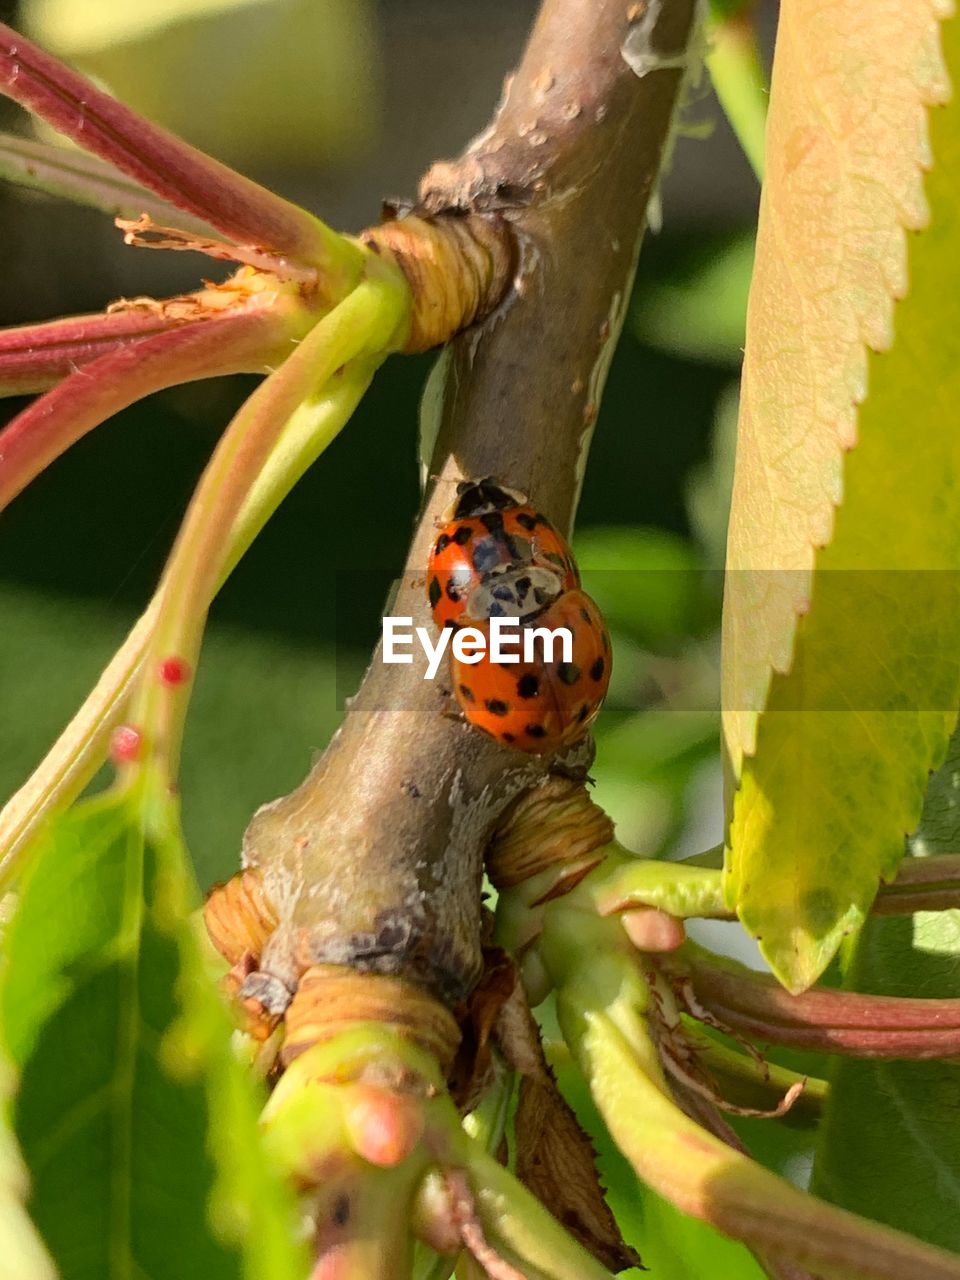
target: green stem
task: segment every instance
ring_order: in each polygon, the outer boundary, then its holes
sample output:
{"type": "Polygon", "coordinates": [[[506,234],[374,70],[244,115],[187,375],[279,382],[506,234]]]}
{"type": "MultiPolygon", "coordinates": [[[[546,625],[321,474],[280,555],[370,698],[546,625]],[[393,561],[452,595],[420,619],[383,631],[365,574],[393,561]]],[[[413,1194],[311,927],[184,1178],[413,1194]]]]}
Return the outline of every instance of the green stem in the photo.
{"type": "MultiPolygon", "coordinates": [[[[68,806],[85,788],[105,761],[112,732],[128,713],[130,695],[157,623],[162,598],[159,590],[101,676],[97,684],[30,778],[11,798],[0,813],[0,893],[10,888],[21,868],[25,854],[45,817],[68,806]]],[[[226,560],[217,585],[218,590],[276,508],[349,419],[368,386],[377,362],[373,359],[355,361],[318,398],[294,411],[247,497],[228,538],[226,560]]]]}
{"type": "Polygon", "coordinates": [[[820,1117],[828,1092],[826,1080],[800,1074],[778,1064],[752,1057],[731,1047],[703,1031],[695,1021],[685,1017],[683,1021],[684,1038],[694,1051],[698,1062],[707,1070],[724,1099],[740,1107],[762,1110],[774,1108],[788,1091],[798,1083],[803,1083],[803,1090],[784,1118],[786,1123],[810,1127],[820,1117]]]}
{"type": "Polygon", "coordinates": [[[766,118],[769,93],[752,22],[746,13],[742,12],[725,17],[713,17],[708,26],[709,45],[706,62],[718,99],[759,181],[763,181],[764,167],[766,118]]]}
{"type": "Polygon", "coordinates": [[[526,1277],[542,1276],[547,1280],[610,1280],[610,1273],[570,1236],[541,1203],[506,1169],[475,1144],[467,1158],[467,1173],[476,1198],[477,1210],[488,1242],[498,1253],[515,1262],[526,1277]]]}
{"type": "Polygon", "coordinates": [[[0,431],[0,511],[5,507],[53,461],[90,431],[123,409],[157,391],[174,385],[235,372],[260,371],[289,344],[296,332],[292,318],[254,298],[247,306],[213,318],[172,326],[128,344],[119,345],[83,365],[21,411],[0,431]]]}
{"type": "Polygon", "coordinates": [[[588,901],[600,915],[608,915],[639,907],[655,908],[681,919],[694,917],[729,919],[733,917],[723,898],[722,873],[715,869],[683,863],[636,858],[614,842],[606,847],[604,860],[582,883],[575,892],[577,902],[588,901]]]}
{"type": "Polygon", "coordinates": [[[463,1127],[467,1134],[488,1153],[492,1155],[496,1153],[504,1136],[517,1077],[514,1072],[505,1071],[487,1091],[476,1108],[464,1117],[463,1127]]]}
{"type": "Polygon", "coordinates": [[[656,1043],[644,1015],[651,1004],[651,989],[635,959],[623,945],[616,920],[592,920],[563,906],[562,900],[546,913],[540,949],[557,989],[557,1009],[562,1032],[588,1082],[595,1101],[613,1138],[640,1178],[677,1207],[779,1260],[799,1262],[819,1276],[850,1280],[960,1280],[960,1259],[829,1205],[796,1188],[713,1136],[692,1120],[675,1104],[658,1063],[656,1043]]]}
{"type": "Polygon", "coordinates": [[[384,275],[361,282],[341,303],[323,317],[277,371],[254,391],[226,430],[197,488],[161,582],[162,604],[147,658],[147,666],[135,718],[147,736],[149,758],[164,793],[175,780],[191,679],[175,683],[158,677],[156,667],[167,659],[176,659],[188,674],[196,669],[208,607],[227,559],[231,531],[270,454],[295,413],[308,414],[313,403],[327,395],[327,385],[347,363],[364,353],[368,360],[389,351],[403,317],[403,305],[395,282],[384,275]]]}

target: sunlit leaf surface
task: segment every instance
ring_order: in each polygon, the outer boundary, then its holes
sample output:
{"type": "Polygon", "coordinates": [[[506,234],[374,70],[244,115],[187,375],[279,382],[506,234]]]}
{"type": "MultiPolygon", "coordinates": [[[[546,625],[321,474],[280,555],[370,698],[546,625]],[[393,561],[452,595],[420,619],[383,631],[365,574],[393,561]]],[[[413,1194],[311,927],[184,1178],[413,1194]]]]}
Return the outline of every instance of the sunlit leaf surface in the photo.
{"type": "Polygon", "coordinates": [[[768,136],[769,178],[763,199],[750,307],[730,536],[724,626],[724,721],[729,765],[740,786],[734,802],[727,870],[727,895],[783,983],[797,991],[818,978],[843,937],[860,924],[882,877],[892,876],[919,812],[927,773],[941,759],[957,706],[960,645],[960,447],[955,408],[960,391],[960,227],[955,200],[960,164],[960,104],[930,109],[947,98],[948,72],[960,74],[960,41],[956,21],[942,26],[946,69],[941,58],[939,10],[932,4],[875,6],[867,23],[857,0],[811,5],[793,0],[783,5],[768,136]],[[908,245],[906,230],[924,228],[908,245]]]}

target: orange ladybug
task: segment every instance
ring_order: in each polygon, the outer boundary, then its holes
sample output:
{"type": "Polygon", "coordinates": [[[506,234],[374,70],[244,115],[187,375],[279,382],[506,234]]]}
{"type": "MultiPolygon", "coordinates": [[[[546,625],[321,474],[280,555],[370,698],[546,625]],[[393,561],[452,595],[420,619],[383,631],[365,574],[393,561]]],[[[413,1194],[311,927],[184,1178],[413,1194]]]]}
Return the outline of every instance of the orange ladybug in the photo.
{"type": "Polygon", "coordinates": [[[547,518],[530,505],[524,495],[499,485],[491,478],[459,483],[456,501],[444,515],[444,522],[430,553],[427,571],[427,591],[434,619],[439,628],[454,626],[465,612],[469,597],[494,571],[525,567],[547,570],[557,576],[561,590],[580,587],[579,573],[568,544],[547,518]]]}
{"type": "Polygon", "coordinates": [[[609,684],[612,662],[610,638],[597,604],[580,589],[564,591],[518,630],[521,661],[510,663],[492,661],[489,652],[489,621],[469,622],[487,637],[488,647],[480,662],[470,665],[451,654],[451,672],[455,697],[467,721],[503,744],[530,753],[547,754],[569,746],[584,737],[600,709],[609,684]],[[553,651],[548,657],[541,637],[532,635],[533,661],[523,661],[524,635],[543,628],[551,630],[568,627],[572,638],[571,661],[562,661],[559,642],[554,642],[553,651]]]}

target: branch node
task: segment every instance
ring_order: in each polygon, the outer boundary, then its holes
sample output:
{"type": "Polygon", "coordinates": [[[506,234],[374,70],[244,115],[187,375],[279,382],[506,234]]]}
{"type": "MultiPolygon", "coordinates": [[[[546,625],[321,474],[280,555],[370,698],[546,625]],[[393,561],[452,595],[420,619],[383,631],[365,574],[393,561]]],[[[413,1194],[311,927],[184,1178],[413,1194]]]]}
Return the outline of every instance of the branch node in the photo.
{"type": "Polygon", "coordinates": [[[400,978],[360,973],[345,966],[317,965],[305,971],[286,1013],[286,1034],[282,1057],[285,1066],[314,1045],[333,1038],[356,1024],[372,1023],[412,1041],[436,1060],[445,1075],[449,1072],[460,1038],[460,1030],[454,1017],[443,1005],[417,985],[400,978]]]}
{"type": "Polygon", "coordinates": [[[488,314],[500,303],[513,276],[515,255],[513,238],[506,223],[500,217],[475,214],[429,218],[409,214],[364,231],[359,240],[374,253],[390,255],[408,282],[414,300],[406,353],[424,351],[449,341],[453,336],[488,314]]]}
{"type": "Polygon", "coordinates": [[[611,819],[590,797],[584,783],[551,774],[539,785],[524,792],[507,811],[493,835],[487,855],[487,872],[497,889],[511,888],[553,868],[557,874],[531,906],[539,905],[570,892],[603,858],[603,848],[613,839],[614,829],[611,819]]]}

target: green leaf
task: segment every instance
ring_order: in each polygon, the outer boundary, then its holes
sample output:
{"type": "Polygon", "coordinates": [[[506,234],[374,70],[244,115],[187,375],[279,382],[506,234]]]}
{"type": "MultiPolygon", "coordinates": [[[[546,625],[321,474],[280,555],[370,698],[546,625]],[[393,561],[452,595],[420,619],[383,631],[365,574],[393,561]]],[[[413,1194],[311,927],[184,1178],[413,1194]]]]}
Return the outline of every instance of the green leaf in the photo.
{"type": "Polygon", "coordinates": [[[919,823],[908,842],[911,853],[919,857],[960,852],[960,725],[957,725],[951,738],[943,763],[930,778],[919,823]]]}
{"type": "MultiPolygon", "coordinates": [[[[840,1059],[832,1075],[828,1102],[814,1167],[814,1188],[820,1195],[844,1207],[960,1253],[960,1124],[960,1067],[956,1063],[852,1060],[840,1059]]],[[[849,975],[850,986],[877,994],[903,996],[960,997],[960,911],[872,919],[863,931],[849,975]]]]}
{"type": "MultiPolygon", "coordinates": [[[[784,986],[798,992],[818,978],[845,937],[861,926],[881,880],[895,875],[907,833],[918,820],[928,772],[942,760],[960,694],[960,446],[955,407],[960,395],[960,217],[955,196],[960,169],[960,101],[928,113],[932,167],[925,184],[930,224],[906,245],[904,227],[925,225],[921,175],[926,107],[945,93],[937,43],[941,30],[932,12],[906,5],[864,24],[860,4],[836,0],[825,6],[784,5],[768,137],[770,177],[761,219],[743,388],[725,605],[724,716],[730,771],[741,782],[734,801],[726,873],[726,894],[784,986]],[[849,146],[836,148],[822,119],[849,124],[849,146]],[[859,111],[875,94],[882,109],[859,111]],[[864,343],[890,350],[868,356],[864,343]]],[[[960,23],[941,27],[947,70],[960,79],[960,23]]]]}
{"type": "MultiPolygon", "coordinates": [[[[813,1171],[813,1182],[820,1195],[845,1207],[906,1230],[926,1240],[960,1252],[960,1220],[955,1209],[960,1191],[960,1127],[955,1123],[960,1106],[960,1066],[955,1063],[840,1060],[835,1063],[813,1171]]],[[[960,911],[872,918],[861,935],[846,977],[846,985],[856,990],[903,997],[955,998],[960,996],[960,911]]],[[[954,732],[945,762],[930,779],[919,826],[910,843],[915,853],[954,852],[960,848],[960,809],[957,804],[960,732],[954,732]]]]}
{"type": "Polygon", "coordinates": [[[139,793],[126,790],[83,802],[48,829],[24,884],[21,901],[6,942],[0,1002],[5,1039],[21,1080],[14,1107],[14,1126],[32,1179],[31,1213],[65,1280],[112,1280],[134,1275],[155,1280],[300,1280],[305,1269],[292,1244],[292,1217],[283,1186],[266,1165],[256,1126],[258,1099],[231,1047],[229,1019],[209,976],[190,909],[194,904],[182,846],[165,813],[147,825],[139,793]]]}

